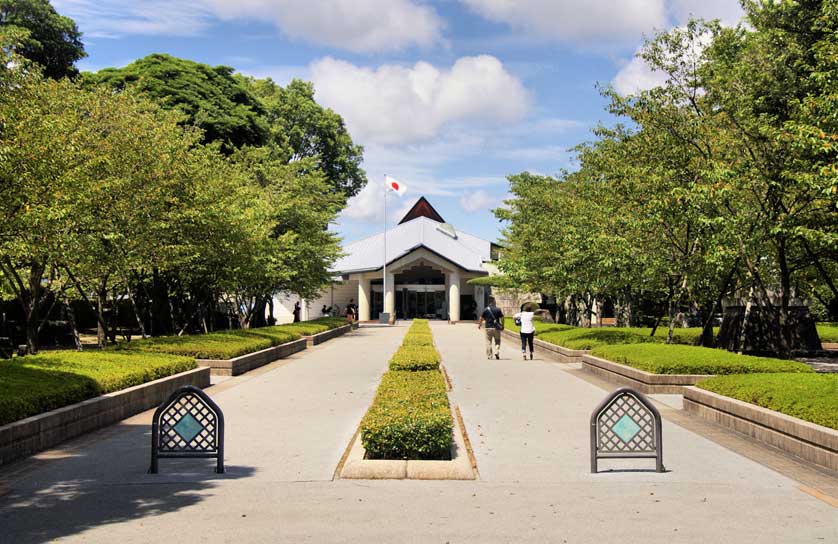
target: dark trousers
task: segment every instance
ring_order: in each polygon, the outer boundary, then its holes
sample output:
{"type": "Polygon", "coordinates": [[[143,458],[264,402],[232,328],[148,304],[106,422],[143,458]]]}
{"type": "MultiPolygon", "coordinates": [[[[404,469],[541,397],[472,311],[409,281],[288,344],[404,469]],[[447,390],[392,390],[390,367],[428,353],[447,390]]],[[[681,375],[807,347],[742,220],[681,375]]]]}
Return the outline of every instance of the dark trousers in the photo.
{"type": "Polygon", "coordinates": [[[520,335],[522,348],[522,352],[526,351],[527,344],[529,345],[529,349],[530,353],[534,353],[534,332],[530,333],[525,333],[521,332],[520,335]]]}

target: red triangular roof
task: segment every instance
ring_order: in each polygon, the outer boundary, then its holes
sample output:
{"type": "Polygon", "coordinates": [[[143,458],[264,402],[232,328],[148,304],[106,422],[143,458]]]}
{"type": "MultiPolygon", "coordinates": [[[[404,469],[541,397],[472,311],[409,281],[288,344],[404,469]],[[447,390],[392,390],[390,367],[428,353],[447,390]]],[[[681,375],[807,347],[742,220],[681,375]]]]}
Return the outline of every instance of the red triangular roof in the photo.
{"type": "Polygon", "coordinates": [[[419,199],[400,221],[399,225],[420,217],[426,217],[440,223],[445,223],[445,221],[424,196],[419,199]]]}

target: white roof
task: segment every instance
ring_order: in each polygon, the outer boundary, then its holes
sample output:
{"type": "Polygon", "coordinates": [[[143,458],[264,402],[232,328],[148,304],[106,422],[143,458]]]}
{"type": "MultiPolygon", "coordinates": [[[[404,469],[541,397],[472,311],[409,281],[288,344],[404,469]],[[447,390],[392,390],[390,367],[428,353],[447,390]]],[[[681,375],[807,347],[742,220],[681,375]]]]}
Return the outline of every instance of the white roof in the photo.
{"type": "MultiPolygon", "coordinates": [[[[491,260],[491,243],[455,229],[448,224],[435,221],[427,217],[421,216],[387,230],[387,259],[388,264],[419,248],[423,247],[466,270],[486,273],[483,263],[491,260]]],[[[384,252],[384,234],[381,233],[347,245],[343,248],[346,255],[338,261],[333,268],[333,273],[344,274],[381,269],[384,252]]]]}

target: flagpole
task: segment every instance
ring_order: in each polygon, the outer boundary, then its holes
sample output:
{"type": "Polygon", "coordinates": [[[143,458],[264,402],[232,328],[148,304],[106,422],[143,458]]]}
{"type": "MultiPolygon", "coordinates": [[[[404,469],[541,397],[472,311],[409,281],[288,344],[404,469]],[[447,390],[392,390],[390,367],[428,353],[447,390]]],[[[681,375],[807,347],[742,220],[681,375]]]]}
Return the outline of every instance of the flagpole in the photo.
{"type": "MultiPolygon", "coordinates": [[[[385,173],[384,196],[384,250],[383,273],[383,281],[382,304],[382,312],[386,311],[386,301],[387,283],[386,278],[387,248],[387,205],[386,201],[388,188],[387,185],[387,177],[385,173]]],[[[389,315],[388,317],[388,324],[389,322],[389,315]]]]}

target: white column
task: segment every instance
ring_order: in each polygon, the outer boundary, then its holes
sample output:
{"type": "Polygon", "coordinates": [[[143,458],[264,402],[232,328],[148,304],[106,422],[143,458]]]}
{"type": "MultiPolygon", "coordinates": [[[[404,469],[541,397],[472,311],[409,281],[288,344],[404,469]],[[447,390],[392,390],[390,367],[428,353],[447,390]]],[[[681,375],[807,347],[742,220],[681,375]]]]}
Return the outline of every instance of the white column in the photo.
{"type": "Polygon", "coordinates": [[[309,311],[309,301],[305,299],[301,298],[300,300],[301,306],[301,321],[306,321],[310,320],[309,311]]]}
{"type": "Polygon", "coordinates": [[[449,321],[460,321],[460,277],[458,272],[455,271],[449,274],[449,284],[448,288],[449,302],[449,321]]]}
{"type": "Polygon", "coordinates": [[[358,299],[358,321],[370,321],[370,316],[371,294],[370,281],[368,278],[361,277],[359,280],[358,299]]]}
{"type": "Polygon", "coordinates": [[[395,319],[395,275],[391,273],[387,273],[386,278],[386,291],[384,294],[384,298],[383,311],[390,314],[391,319],[395,319]]]}

